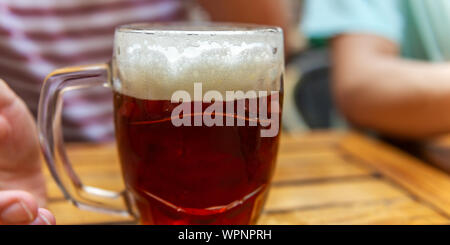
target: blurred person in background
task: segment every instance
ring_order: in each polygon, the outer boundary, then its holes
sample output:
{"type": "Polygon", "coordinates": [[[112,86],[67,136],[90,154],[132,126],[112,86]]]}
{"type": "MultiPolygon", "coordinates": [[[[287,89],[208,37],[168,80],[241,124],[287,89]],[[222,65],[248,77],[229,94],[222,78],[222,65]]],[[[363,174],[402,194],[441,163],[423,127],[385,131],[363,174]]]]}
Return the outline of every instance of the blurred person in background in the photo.
{"type": "Polygon", "coordinates": [[[450,34],[448,26],[450,19],[450,0],[437,0],[433,1],[417,0],[307,0],[304,7],[302,30],[308,38],[318,43],[325,41],[331,46],[333,70],[333,94],[339,108],[349,121],[356,126],[373,130],[383,135],[404,140],[422,140],[433,136],[450,132],[450,113],[446,113],[450,107],[450,34]]]}
{"type": "MultiPolygon", "coordinates": [[[[134,22],[162,22],[188,20],[188,7],[193,5],[195,1],[166,0],[6,0],[0,2],[0,76],[26,103],[33,115],[37,115],[37,109],[40,89],[45,76],[57,68],[87,64],[103,63],[109,61],[112,51],[114,28],[119,25],[134,22]]],[[[63,115],[63,128],[65,139],[73,141],[93,141],[112,140],[114,135],[112,115],[111,90],[99,88],[82,91],[69,92],[65,96],[63,115]]],[[[287,29],[288,21],[286,1],[256,0],[243,1],[235,0],[201,0],[197,1],[206,11],[212,21],[239,22],[254,23],[280,26],[287,29]]]]}
{"type": "MultiPolygon", "coordinates": [[[[106,62],[110,59],[112,51],[114,28],[119,25],[132,22],[161,22],[186,20],[188,16],[187,3],[193,1],[168,0],[5,0],[0,2],[0,224],[55,224],[55,219],[49,211],[39,207],[45,207],[46,200],[45,189],[45,181],[42,175],[39,149],[34,119],[32,115],[36,115],[40,89],[45,76],[54,70],[61,67],[106,62]]],[[[81,92],[70,92],[64,98],[63,131],[66,139],[80,141],[101,141],[113,139],[114,135],[112,115],[112,99],[110,90],[95,89],[81,92]]],[[[198,2],[206,11],[212,21],[253,23],[279,26],[289,32],[290,26],[287,1],[259,0],[199,0],[198,2]]]]}

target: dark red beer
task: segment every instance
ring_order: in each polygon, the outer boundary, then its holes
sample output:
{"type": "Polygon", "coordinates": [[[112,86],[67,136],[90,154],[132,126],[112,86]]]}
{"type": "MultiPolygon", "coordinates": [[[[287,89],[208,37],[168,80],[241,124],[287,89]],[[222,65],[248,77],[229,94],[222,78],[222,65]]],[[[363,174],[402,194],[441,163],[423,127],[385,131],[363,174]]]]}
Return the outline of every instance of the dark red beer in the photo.
{"type": "MultiPolygon", "coordinates": [[[[262,126],[226,126],[188,126],[174,127],[171,121],[171,112],[178,105],[166,100],[142,100],[116,92],[114,96],[116,136],[124,178],[127,188],[133,195],[140,213],[141,223],[146,224],[254,224],[259,215],[266,197],[276,160],[279,136],[268,138],[261,137],[262,126]]],[[[237,107],[237,101],[223,102],[224,112],[226,103],[232,103],[237,107]]],[[[203,112],[209,104],[203,102],[203,112]]],[[[191,104],[194,109],[193,102],[183,102],[191,104]]],[[[193,114],[183,116],[194,117],[193,114]]]]}

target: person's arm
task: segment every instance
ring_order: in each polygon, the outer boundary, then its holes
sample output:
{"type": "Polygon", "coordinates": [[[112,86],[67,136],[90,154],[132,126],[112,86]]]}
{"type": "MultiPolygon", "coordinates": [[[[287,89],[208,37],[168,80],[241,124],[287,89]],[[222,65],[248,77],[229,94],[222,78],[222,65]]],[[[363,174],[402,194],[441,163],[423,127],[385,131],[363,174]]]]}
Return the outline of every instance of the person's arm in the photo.
{"type": "Polygon", "coordinates": [[[398,45],[393,42],[379,36],[351,34],[336,36],[332,41],[334,95],[339,108],[348,119],[357,126],[372,129],[388,136],[406,139],[422,139],[436,135],[450,132],[450,63],[432,63],[408,60],[400,57],[398,45]]]}
{"type": "MultiPolygon", "coordinates": [[[[286,37],[290,35],[290,31],[294,24],[290,11],[289,2],[285,0],[205,0],[197,0],[201,5],[209,14],[212,21],[225,22],[237,22],[259,24],[265,25],[278,26],[282,28],[286,37]]],[[[286,52],[288,54],[289,47],[285,46],[286,52]]]]}
{"type": "Polygon", "coordinates": [[[29,112],[24,102],[12,91],[4,81],[0,79],[0,225],[9,224],[35,224],[39,225],[50,224],[55,224],[54,216],[47,210],[43,208],[46,204],[46,197],[45,180],[42,172],[39,147],[36,126],[33,117],[29,112]]]}

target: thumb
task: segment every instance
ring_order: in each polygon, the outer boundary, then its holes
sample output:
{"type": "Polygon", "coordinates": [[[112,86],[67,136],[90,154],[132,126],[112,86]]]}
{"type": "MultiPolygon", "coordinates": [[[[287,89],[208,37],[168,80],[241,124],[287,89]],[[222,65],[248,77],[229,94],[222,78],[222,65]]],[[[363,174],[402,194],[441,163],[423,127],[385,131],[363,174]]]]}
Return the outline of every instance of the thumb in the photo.
{"type": "Polygon", "coordinates": [[[0,79],[0,108],[2,108],[12,103],[13,102],[15,97],[16,97],[14,92],[12,90],[7,84],[4,80],[0,79]]]}
{"type": "Polygon", "coordinates": [[[3,225],[24,224],[28,224],[32,222],[37,218],[38,214],[38,206],[37,202],[32,195],[26,192],[22,191],[0,191],[0,224],[3,225]]]}
{"type": "MultiPolygon", "coordinates": [[[[4,108],[8,106],[13,103],[15,97],[13,92],[12,91],[5,82],[1,79],[0,80],[0,111],[4,108]]],[[[4,139],[8,139],[7,138],[11,132],[11,128],[8,121],[5,117],[0,114],[0,143],[4,141],[4,139]]]]}

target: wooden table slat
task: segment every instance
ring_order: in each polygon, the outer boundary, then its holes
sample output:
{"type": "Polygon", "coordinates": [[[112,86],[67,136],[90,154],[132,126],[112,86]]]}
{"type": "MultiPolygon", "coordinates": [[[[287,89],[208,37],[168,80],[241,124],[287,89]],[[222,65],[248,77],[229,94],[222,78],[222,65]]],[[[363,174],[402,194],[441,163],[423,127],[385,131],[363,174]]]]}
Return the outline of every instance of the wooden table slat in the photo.
{"type": "Polygon", "coordinates": [[[330,152],[327,151],[320,153],[280,154],[274,176],[274,183],[316,180],[323,180],[333,178],[340,178],[360,176],[369,176],[375,173],[372,169],[362,165],[357,164],[344,158],[338,153],[334,151],[330,152]]]}
{"type": "Polygon", "coordinates": [[[413,200],[400,198],[400,199],[373,201],[365,203],[363,202],[355,204],[332,205],[318,208],[302,209],[290,212],[268,213],[264,213],[260,219],[258,224],[283,225],[360,225],[368,224],[377,225],[387,224],[396,225],[402,225],[406,224],[410,225],[445,224],[450,224],[449,220],[444,217],[433,210],[420,204],[413,200]]]}
{"type": "Polygon", "coordinates": [[[406,198],[405,193],[380,180],[370,177],[363,179],[354,181],[348,181],[328,182],[302,185],[272,186],[265,208],[267,212],[276,212],[306,208],[328,206],[339,205],[344,204],[396,199],[406,198]]]}
{"type": "MultiPolygon", "coordinates": [[[[260,224],[450,224],[450,176],[392,147],[358,134],[332,131],[315,131],[306,133],[282,136],[278,161],[273,182],[260,224]]],[[[113,190],[122,190],[123,186],[115,145],[96,145],[76,144],[68,146],[69,156],[84,183],[113,190]]],[[[55,215],[58,224],[94,224],[133,223],[129,218],[80,210],[65,200],[48,173],[46,172],[50,201],[49,208],[55,215]]]]}
{"type": "Polygon", "coordinates": [[[348,152],[362,159],[376,169],[383,175],[390,179],[397,184],[408,190],[410,194],[433,206],[450,217],[450,176],[446,173],[439,170],[429,165],[425,164],[419,160],[390,146],[381,143],[358,134],[350,134],[341,141],[340,146],[348,152]]]}

